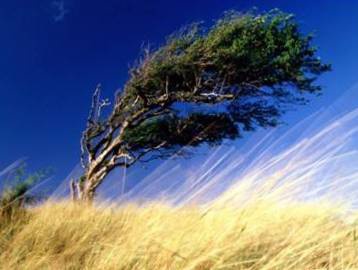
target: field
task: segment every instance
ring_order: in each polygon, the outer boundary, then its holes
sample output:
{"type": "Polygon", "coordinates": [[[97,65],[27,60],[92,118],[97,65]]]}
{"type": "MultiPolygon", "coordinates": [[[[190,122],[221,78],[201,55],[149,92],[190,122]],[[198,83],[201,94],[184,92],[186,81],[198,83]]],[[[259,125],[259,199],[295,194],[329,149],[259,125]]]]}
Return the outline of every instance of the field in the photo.
{"type": "Polygon", "coordinates": [[[324,202],[310,203],[287,203],[283,205],[277,201],[255,200],[242,207],[226,208],[214,205],[210,207],[180,207],[167,206],[162,203],[140,206],[132,204],[119,207],[100,206],[94,207],[77,205],[67,202],[50,202],[17,215],[13,216],[12,220],[1,223],[1,232],[0,252],[1,269],[358,269],[357,243],[354,224],[345,222],[344,209],[324,202]]]}

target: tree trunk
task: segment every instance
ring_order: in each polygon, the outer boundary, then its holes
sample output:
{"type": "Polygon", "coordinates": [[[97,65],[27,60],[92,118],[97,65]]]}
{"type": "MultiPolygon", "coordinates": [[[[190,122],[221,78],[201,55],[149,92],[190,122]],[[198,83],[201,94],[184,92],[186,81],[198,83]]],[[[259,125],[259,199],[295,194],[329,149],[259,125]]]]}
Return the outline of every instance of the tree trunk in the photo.
{"type": "Polygon", "coordinates": [[[91,178],[89,178],[85,176],[81,179],[76,181],[72,180],[70,184],[71,196],[73,201],[77,202],[81,202],[92,203],[94,199],[96,189],[98,185],[95,184],[98,183],[102,182],[103,178],[97,178],[96,175],[91,178]]]}

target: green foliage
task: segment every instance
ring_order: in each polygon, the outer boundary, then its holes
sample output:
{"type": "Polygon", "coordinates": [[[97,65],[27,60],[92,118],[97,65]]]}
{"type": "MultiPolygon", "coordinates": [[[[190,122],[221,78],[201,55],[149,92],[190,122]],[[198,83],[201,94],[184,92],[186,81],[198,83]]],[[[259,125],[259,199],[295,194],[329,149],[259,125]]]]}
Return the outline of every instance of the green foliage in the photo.
{"type": "Polygon", "coordinates": [[[305,36],[299,32],[298,27],[292,16],[276,10],[261,15],[230,13],[220,20],[206,33],[197,24],[169,38],[166,45],[160,48],[138,69],[133,70],[132,77],[125,88],[128,95],[132,91],[140,91],[147,95],[154,94],[156,90],[164,93],[165,85],[167,78],[171,86],[169,91],[192,92],[196,76],[221,77],[226,79],[224,84],[235,86],[247,82],[256,82],[257,87],[265,86],[270,87],[288,83],[302,91],[317,91],[321,88],[313,83],[313,78],[309,74],[316,75],[330,69],[329,65],[322,64],[319,58],[315,56],[316,49],[310,45],[312,35],[305,36]]]}
{"type": "Polygon", "coordinates": [[[122,108],[118,108],[111,120],[122,115],[133,114],[140,109],[150,106],[162,95],[168,94],[167,104],[181,103],[200,104],[219,104],[227,109],[216,114],[210,111],[210,114],[194,112],[185,118],[172,111],[168,115],[154,116],[128,131],[125,136],[129,146],[135,149],[155,146],[160,141],[167,141],[166,148],[188,144],[197,145],[202,142],[217,143],[226,138],[234,139],[244,130],[252,130],[258,126],[267,127],[276,126],[279,118],[285,110],[285,105],[290,103],[303,104],[307,101],[303,93],[320,93],[321,87],[314,83],[318,75],[330,70],[330,66],[321,62],[320,58],[316,56],[316,48],[311,45],[312,35],[302,35],[293,16],[276,10],[261,14],[229,12],[211,28],[206,31],[201,24],[194,24],[171,36],[163,46],[153,52],[147,52],[140,64],[131,70],[131,76],[124,89],[122,108]],[[231,98],[209,98],[211,93],[218,93],[222,95],[231,95],[231,98]],[[137,97],[141,96],[141,107],[132,107],[137,97]],[[188,128],[182,130],[181,125],[188,128]],[[215,121],[221,118],[225,121],[215,121]]]}
{"type": "Polygon", "coordinates": [[[147,120],[135,128],[129,130],[124,137],[128,147],[133,150],[137,150],[148,147],[154,147],[163,142],[167,142],[163,148],[171,147],[174,145],[182,146],[190,144],[191,146],[195,146],[204,141],[212,145],[218,144],[223,138],[232,139],[236,138],[239,135],[236,128],[226,114],[214,114],[194,113],[186,118],[181,118],[174,115],[170,115],[147,120]]]}
{"type": "Polygon", "coordinates": [[[9,183],[4,189],[0,197],[0,217],[6,217],[10,218],[13,214],[22,209],[25,204],[35,201],[37,197],[27,194],[34,186],[42,180],[48,177],[52,173],[51,169],[40,170],[36,172],[30,174],[26,173],[25,166],[21,166],[16,170],[12,179],[10,179],[9,183]]]}

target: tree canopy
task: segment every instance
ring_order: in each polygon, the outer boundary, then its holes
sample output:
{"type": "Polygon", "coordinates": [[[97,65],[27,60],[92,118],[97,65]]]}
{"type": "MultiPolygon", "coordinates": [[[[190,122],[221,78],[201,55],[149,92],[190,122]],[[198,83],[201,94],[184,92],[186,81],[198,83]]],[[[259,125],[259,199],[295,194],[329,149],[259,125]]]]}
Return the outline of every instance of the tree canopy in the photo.
{"type": "Polygon", "coordinates": [[[166,158],[185,145],[196,146],[205,143],[212,145],[220,144],[223,140],[239,138],[244,130],[250,131],[258,127],[271,127],[276,125],[289,104],[306,104],[308,93],[316,94],[321,92],[321,86],[316,83],[317,76],[331,69],[329,65],[322,63],[311,43],[313,36],[303,34],[293,16],[276,10],[260,14],[248,13],[228,12],[211,27],[207,29],[201,24],[193,24],[182,29],[168,38],[165,44],[155,50],[145,50],[141,59],[130,71],[129,78],[122,91],[117,93],[112,112],[108,118],[102,119],[101,112],[109,101],[100,99],[100,87],[94,93],[92,108],[82,140],[82,163],[86,173],[81,181],[77,183],[78,193],[91,198],[96,188],[111,170],[119,166],[130,166],[136,162],[148,158],[166,158]],[[186,105],[191,110],[182,110],[186,105]]]}

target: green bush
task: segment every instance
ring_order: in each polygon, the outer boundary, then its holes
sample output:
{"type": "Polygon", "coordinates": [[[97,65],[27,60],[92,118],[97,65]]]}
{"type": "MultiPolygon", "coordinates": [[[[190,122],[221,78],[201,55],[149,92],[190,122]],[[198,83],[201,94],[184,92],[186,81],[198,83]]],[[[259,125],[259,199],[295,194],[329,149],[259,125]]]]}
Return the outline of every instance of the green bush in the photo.
{"type": "Polygon", "coordinates": [[[42,180],[50,176],[51,171],[50,169],[40,170],[34,173],[27,173],[24,165],[17,168],[14,174],[5,186],[0,196],[0,216],[1,220],[8,219],[12,219],[16,215],[23,212],[25,205],[36,201],[41,198],[39,196],[29,194],[29,191],[37,184],[42,180]]]}

